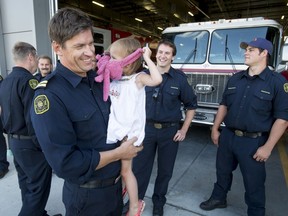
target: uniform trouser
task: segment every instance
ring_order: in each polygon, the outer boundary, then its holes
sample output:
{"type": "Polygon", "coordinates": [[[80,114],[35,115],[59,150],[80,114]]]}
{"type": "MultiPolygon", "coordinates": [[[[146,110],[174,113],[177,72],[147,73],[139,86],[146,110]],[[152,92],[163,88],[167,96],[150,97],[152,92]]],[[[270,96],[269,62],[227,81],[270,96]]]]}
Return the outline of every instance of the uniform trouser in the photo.
{"type": "Polygon", "coordinates": [[[0,130],[0,171],[3,171],[8,169],[9,163],[7,160],[7,150],[6,141],[4,136],[3,133],[2,134],[0,130]]]}
{"type": "Polygon", "coordinates": [[[72,184],[66,181],[65,180],[63,188],[63,202],[65,206],[66,212],[66,216],[120,216],[122,213],[123,204],[122,197],[122,185],[120,180],[114,185],[106,187],[100,188],[82,188],[76,184],[72,184]]]}
{"type": "Polygon", "coordinates": [[[22,206],[20,211],[19,216],[38,216],[47,215],[45,208],[49,196],[51,184],[52,170],[46,160],[42,151],[33,143],[31,139],[22,140],[13,138],[9,138],[9,142],[11,150],[13,154],[15,167],[18,175],[18,181],[21,192],[22,202],[22,206]]]}
{"type": "Polygon", "coordinates": [[[231,187],[233,176],[232,172],[237,168],[238,164],[243,178],[245,190],[245,203],[247,204],[248,208],[247,212],[248,216],[265,216],[265,178],[266,180],[265,162],[257,162],[253,157],[257,149],[265,143],[267,139],[267,136],[262,136],[257,138],[241,137],[235,135],[234,132],[226,128],[224,128],[221,133],[218,151],[217,150],[216,169],[217,181],[214,185],[214,189],[211,197],[220,200],[225,200],[228,192],[231,187]]]}
{"type": "Polygon", "coordinates": [[[145,128],[145,137],[143,143],[144,147],[142,151],[133,159],[133,172],[136,177],[138,185],[138,189],[139,199],[143,199],[145,195],[148,186],[152,171],[156,152],[157,150],[157,165],[158,163],[157,175],[155,183],[154,191],[152,199],[154,206],[164,207],[166,200],[166,196],[169,182],[172,176],[175,162],[177,154],[178,148],[179,143],[172,140],[180,126],[178,125],[169,127],[161,129],[154,128],[154,125],[147,124],[145,128]]]}

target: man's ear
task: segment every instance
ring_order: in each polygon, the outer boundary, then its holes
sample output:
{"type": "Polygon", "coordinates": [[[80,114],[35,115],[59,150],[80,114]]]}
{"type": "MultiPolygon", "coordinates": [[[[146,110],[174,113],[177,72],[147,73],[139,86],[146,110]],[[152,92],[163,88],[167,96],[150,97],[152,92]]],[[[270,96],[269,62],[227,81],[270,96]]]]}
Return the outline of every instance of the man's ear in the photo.
{"type": "Polygon", "coordinates": [[[52,47],[54,51],[58,56],[62,56],[62,46],[56,42],[54,40],[52,43],[52,47]]]}
{"type": "Polygon", "coordinates": [[[265,48],[261,53],[262,55],[262,53],[266,56],[268,56],[269,53],[268,52],[265,48]]]}

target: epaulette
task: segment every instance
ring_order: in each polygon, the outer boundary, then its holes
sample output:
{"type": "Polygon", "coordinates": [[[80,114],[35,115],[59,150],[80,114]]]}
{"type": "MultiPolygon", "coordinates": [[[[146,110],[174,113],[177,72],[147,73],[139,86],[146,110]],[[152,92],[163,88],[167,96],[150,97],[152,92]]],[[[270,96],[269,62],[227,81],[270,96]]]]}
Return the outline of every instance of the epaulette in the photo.
{"type": "Polygon", "coordinates": [[[175,73],[176,73],[183,76],[183,77],[187,77],[187,76],[182,70],[178,69],[174,69],[175,73]]]}
{"type": "Polygon", "coordinates": [[[43,88],[47,88],[46,87],[48,83],[48,80],[44,80],[42,81],[37,85],[35,89],[43,88]]]}

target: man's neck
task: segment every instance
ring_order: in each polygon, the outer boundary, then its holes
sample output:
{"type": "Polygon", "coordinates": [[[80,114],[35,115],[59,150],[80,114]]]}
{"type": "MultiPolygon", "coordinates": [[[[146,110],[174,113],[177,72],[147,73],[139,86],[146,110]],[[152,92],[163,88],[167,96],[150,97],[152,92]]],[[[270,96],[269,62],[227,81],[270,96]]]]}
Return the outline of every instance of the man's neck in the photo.
{"type": "Polygon", "coordinates": [[[258,75],[263,72],[266,67],[265,65],[259,65],[255,66],[251,66],[250,65],[249,70],[248,72],[250,76],[258,75]]]}
{"type": "Polygon", "coordinates": [[[157,67],[158,70],[161,74],[168,73],[170,68],[170,65],[165,67],[160,67],[158,64],[157,67]]]}

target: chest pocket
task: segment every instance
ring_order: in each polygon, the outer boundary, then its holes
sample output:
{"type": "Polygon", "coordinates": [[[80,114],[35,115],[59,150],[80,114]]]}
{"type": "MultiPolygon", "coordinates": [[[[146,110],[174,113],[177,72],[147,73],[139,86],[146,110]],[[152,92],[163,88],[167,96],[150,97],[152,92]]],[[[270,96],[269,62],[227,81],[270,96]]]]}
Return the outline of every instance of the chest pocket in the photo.
{"type": "Polygon", "coordinates": [[[163,91],[163,97],[164,97],[163,101],[164,105],[168,108],[173,109],[178,106],[180,102],[179,98],[180,92],[180,90],[178,86],[173,87],[173,86],[168,87],[170,88],[164,88],[163,91]]]}
{"type": "Polygon", "coordinates": [[[152,97],[153,92],[154,88],[149,86],[145,86],[146,97],[152,97]]]}
{"type": "Polygon", "coordinates": [[[95,132],[97,128],[96,127],[95,122],[101,122],[102,121],[98,119],[98,121],[93,119],[93,120],[91,119],[96,117],[94,116],[100,116],[96,118],[101,118],[101,115],[94,115],[96,111],[96,109],[92,107],[88,107],[84,108],[81,107],[81,109],[74,109],[73,112],[70,113],[70,117],[73,123],[73,126],[76,133],[79,138],[86,138],[88,137],[95,132]]]}
{"type": "Polygon", "coordinates": [[[235,102],[235,95],[237,91],[237,88],[236,87],[234,88],[235,87],[231,88],[229,90],[229,87],[225,93],[226,101],[226,106],[229,107],[230,107],[233,102],[234,100],[235,102]]]}
{"type": "Polygon", "coordinates": [[[252,107],[253,109],[258,111],[259,112],[266,112],[271,110],[272,109],[272,105],[273,95],[268,93],[260,92],[262,91],[257,91],[254,95],[254,97],[251,103],[252,103],[252,107]]]}

